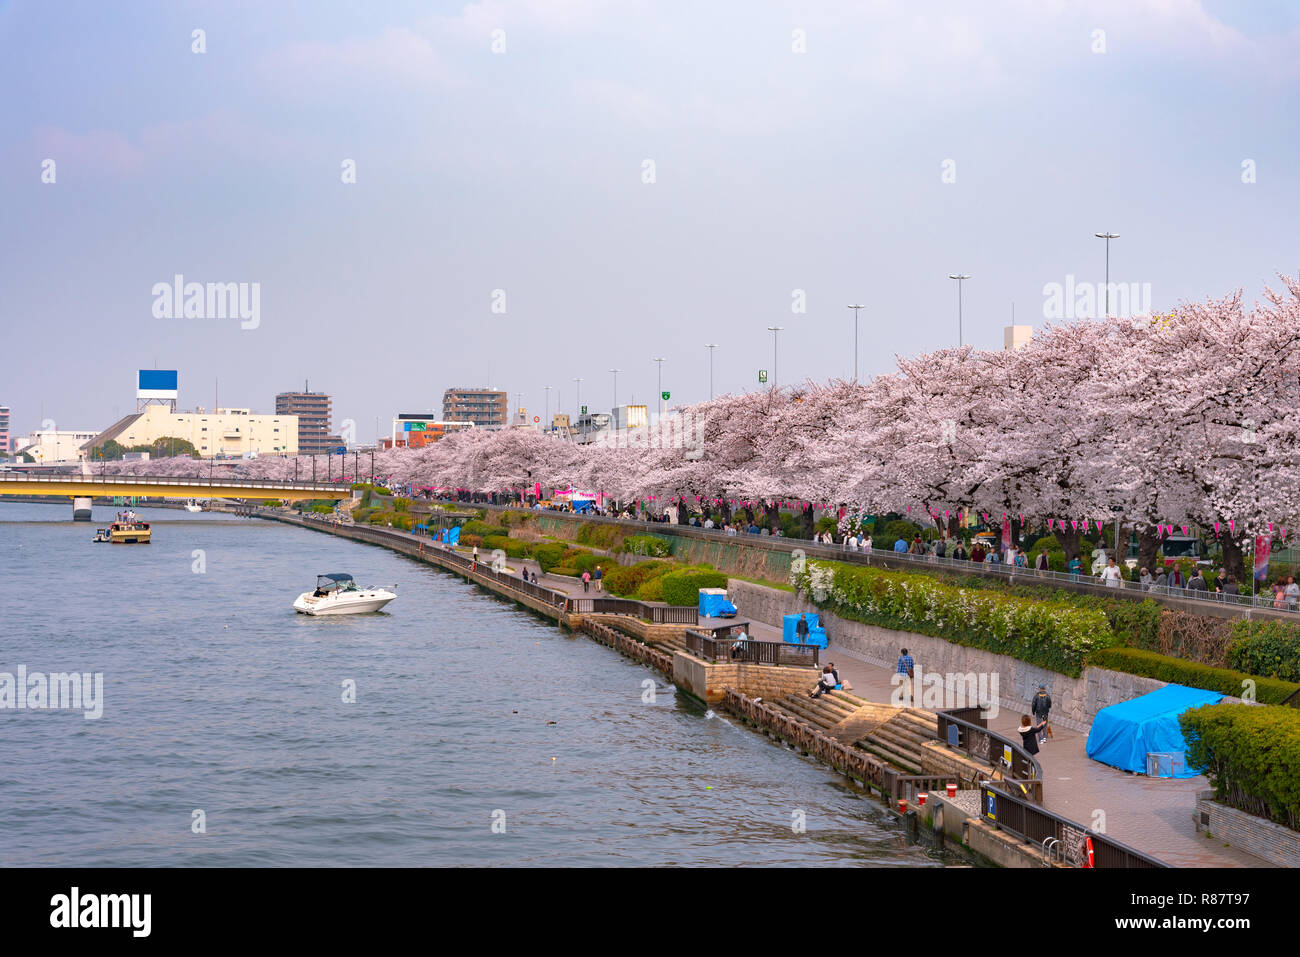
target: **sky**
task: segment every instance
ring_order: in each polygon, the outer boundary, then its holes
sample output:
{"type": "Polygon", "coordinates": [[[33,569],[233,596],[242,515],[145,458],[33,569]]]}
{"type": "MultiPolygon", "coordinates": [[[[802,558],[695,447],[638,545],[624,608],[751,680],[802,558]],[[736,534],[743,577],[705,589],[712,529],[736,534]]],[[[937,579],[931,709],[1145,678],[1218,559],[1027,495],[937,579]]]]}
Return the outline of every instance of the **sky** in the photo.
{"type": "Polygon", "coordinates": [[[98,431],[133,409],[136,369],[178,369],[181,408],[220,405],[273,411],[275,393],[309,386],[334,395],[336,427],[352,421],[357,442],[371,442],[397,412],[439,411],[446,387],[492,385],[534,413],[575,410],[577,394],[594,411],[622,401],[655,402],[660,380],[674,404],[708,398],[711,342],[716,393],[757,389],[760,368],[782,384],[854,374],[854,303],[861,304],[857,369],[862,378],[894,369],[894,358],[958,344],[958,272],[964,342],[1001,349],[1005,324],[1044,324],[1048,285],[1104,281],[1104,232],[1111,231],[1110,281],[1148,285],[1152,310],[1243,289],[1251,303],[1278,274],[1300,272],[1300,5],[1290,0],[1080,0],[893,0],[777,3],[764,0],[496,0],[412,3],[0,0],[0,327],[5,345],[0,392],[18,435],[41,426],[98,431]],[[154,288],[181,274],[187,282],[257,284],[257,322],[167,313],[154,288]]]}

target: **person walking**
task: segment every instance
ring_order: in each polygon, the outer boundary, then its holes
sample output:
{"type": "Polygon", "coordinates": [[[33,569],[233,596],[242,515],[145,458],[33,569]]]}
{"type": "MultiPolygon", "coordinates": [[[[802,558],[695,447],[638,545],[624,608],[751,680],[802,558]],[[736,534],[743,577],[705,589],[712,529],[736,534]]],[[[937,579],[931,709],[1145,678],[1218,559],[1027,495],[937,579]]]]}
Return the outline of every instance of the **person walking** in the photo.
{"type": "Polygon", "coordinates": [[[1300,605],[1300,583],[1298,585],[1294,576],[1288,576],[1285,590],[1286,602],[1286,607],[1288,611],[1295,612],[1300,605]]]}
{"type": "Polygon", "coordinates": [[[1082,567],[1082,562],[1080,556],[1076,555],[1069,560],[1068,569],[1072,580],[1077,581],[1081,581],[1082,567]]]}
{"type": "Polygon", "coordinates": [[[582,575],[583,591],[588,592],[591,579],[591,575],[590,571],[584,571],[582,575]]]}
{"type": "Polygon", "coordinates": [[[1049,558],[1045,549],[1041,549],[1035,561],[1035,570],[1040,574],[1049,570],[1049,558]]]}
{"type": "Polygon", "coordinates": [[[1100,577],[1107,587],[1119,587],[1122,576],[1122,574],[1116,563],[1114,558],[1108,559],[1107,566],[1103,569],[1100,577]]]}
{"type": "Polygon", "coordinates": [[[1189,591],[1208,592],[1208,585],[1204,577],[1200,568],[1198,567],[1191,578],[1188,582],[1187,587],[1189,591]]]}
{"type": "Polygon", "coordinates": [[[795,627],[797,643],[806,644],[810,631],[808,623],[806,618],[806,614],[801,614],[800,618],[795,627]]]}
{"type": "Polygon", "coordinates": [[[1163,567],[1159,567],[1154,578],[1151,589],[1152,592],[1159,594],[1167,593],[1168,587],[1168,578],[1166,569],[1163,567]]]}
{"type": "Polygon", "coordinates": [[[913,695],[914,661],[905,646],[901,651],[897,662],[896,673],[903,676],[898,683],[905,689],[903,700],[905,704],[911,704],[913,695]]]}
{"type": "Polygon", "coordinates": [[[1046,743],[1047,733],[1047,726],[1052,702],[1044,684],[1039,684],[1037,692],[1031,702],[1031,713],[1036,720],[1040,720],[1043,726],[1040,736],[1040,743],[1046,743]]]}
{"type": "Polygon", "coordinates": [[[1143,567],[1140,571],[1140,584],[1143,591],[1149,591],[1151,588],[1154,580],[1147,568],[1143,567]]]}
{"type": "Polygon", "coordinates": [[[603,576],[603,572],[601,566],[597,565],[593,577],[596,584],[596,591],[599,593],[603,591],[603,586],[602,582],[603,576]]]}
{"type": "Polygon", "coordinates": [[[1036,723],[1032,721],[1030,715],[1023,715],[1018,730],[1021,735],[1024,749],[1031,755],[1036,755],[1039,751],[1038,735],[1046,726],[1046,722],[1036,723]]]}

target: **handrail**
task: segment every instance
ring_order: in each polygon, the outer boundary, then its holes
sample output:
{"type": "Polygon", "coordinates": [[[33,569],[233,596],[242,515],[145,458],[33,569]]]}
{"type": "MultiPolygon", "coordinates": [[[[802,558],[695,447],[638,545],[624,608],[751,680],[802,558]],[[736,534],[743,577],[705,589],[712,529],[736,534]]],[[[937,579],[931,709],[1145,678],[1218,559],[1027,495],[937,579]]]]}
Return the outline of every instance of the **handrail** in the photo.
{"type": "Polygon", "coordinates": [[[31,474],[5,471],[0,473],[0,482],[27,482],[112,485],[198,485],[217,488],[265,488],[309,491],[340,492],[340,483],[321,483],[312,481],[220,478],[209,476],[180,477],[176,476],[131,476],[100,474],[95,475],[65,474],[31,474]]]}
{"type": "Polygon", "coordinates": [[[989,782],[980,785],[980,815],[981,819],[1032,844],[1055,850],[1057,845],[1048,845],[1049,840],[1059,842],[1061,859],[1067,864],[1077,867],[1085,866],[1085,839],[1092,842],[1094,868],[1168,868],[1168,864],[1154,857],[1006,791],[989,782]]]}
{"type": "Polygon", "coordinates": [[[727,637],[716,638],[699,630],[687,629],[684,633],[687,653],[714,661],[720,660],[775,665],[817,667],[820,647],[816,645],[727,637]]]}
{"type": "Polygon", "coordinates": [[[884,549],[853,551],[842,545],[827,545],[807,540],[781,536],[762,536],[744,532],[730,535],[722,530],[573,513],[554,510],[540,510],[470,502],[471,507],[516,512],[525,511],[536,514],[643,529],[650,533],[708,540],[735,539],[739,544],[775,551],[803,550],[806,556],[888,569],[895,562],[908,568],[941,568],[989,577],[1005,576],[1011,584],[1043,584],[1060,585],[1098,595],[1121,596],[1137,601],[1164,597],[1224,607],[1279,612],[1297,616],[1300,612],[1274,607],[1272,596],[1233,595],[1169,586],[1144,586],[1140,583],[1122,579],[1112,586],[1101,583],[1090,574],[1074,574],[1020,567],[1003,563],[979,563],[931,555],[917,555],[884,549]]]}
{"type": "Polygon", "coordinates": [[[1004,770],[1009,774],[1008,781],[1022,785],[1028,782],[1039,782],[1034,789],[1040,799],[1043,776],[1041,765],[1036,758],[1021,745],[1004,736],[972,722],[956,716],[953,712],[960,709],[937,712],[937,740],[952,746],[947,737],[948,725],[956,726],[959,732],[957,748],[972,758],[982,759],[992,770],[1004,770]],[[992,748],[995,743],[1001,746],[1001,751],[995,756],[992,748]],[[1009,751],[1012,756],[1009,763],[1004,756],[1009,751]]]}

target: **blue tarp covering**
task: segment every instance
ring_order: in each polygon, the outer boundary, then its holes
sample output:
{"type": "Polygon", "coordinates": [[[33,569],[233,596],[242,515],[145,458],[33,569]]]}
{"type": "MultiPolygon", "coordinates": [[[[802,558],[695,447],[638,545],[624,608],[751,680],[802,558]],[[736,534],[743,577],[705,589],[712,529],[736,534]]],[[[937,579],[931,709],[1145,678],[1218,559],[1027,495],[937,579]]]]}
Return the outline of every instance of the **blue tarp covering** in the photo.
{"type": "MultiPolygon", "coordinates": [[[[815,645],[821,648],[827,647],[828,641],[825,629],[820,626],[819,617],[817,613],[807,613],[806,618],[809,628],[809,635],[803,643],[815,645]]],[[[783,640],[792,643],[799,643],[799,639],[796,633],[797,624],[800,619],[800,614],[783,615],[783,640]]]]}
{"type": "Polygon", "coordinates": [[[449,529],[447,533],[446,540],[448,544],[455,545],[459,543],[461,528],[460,526],[456,526],[449,529]]]}
{"type": "Polygon", "coordinates": [[[712,591],[721,591],[701,589],[698,598],[698,614],[703,617],[733,617],[737,612],[737,607],[729,601],[725,594],[708,593],[712,591]]]}
{"type": "MultiPolygon", "coordinates": [[[[1172,684],[1141,697],[1101,709],[1094,720],[1086,744],[1086,755],[1097,761],[1128,771],[1146,773],[1148,752],[1185,752],[1186,746],[1178,720],[1180,713],[1195,707],[1219,702],[1223,696],[1219,693],[1172,684]]],[[[1172,776],[1195,777],[1196,772],[1185,770],[1172,776]]]]}

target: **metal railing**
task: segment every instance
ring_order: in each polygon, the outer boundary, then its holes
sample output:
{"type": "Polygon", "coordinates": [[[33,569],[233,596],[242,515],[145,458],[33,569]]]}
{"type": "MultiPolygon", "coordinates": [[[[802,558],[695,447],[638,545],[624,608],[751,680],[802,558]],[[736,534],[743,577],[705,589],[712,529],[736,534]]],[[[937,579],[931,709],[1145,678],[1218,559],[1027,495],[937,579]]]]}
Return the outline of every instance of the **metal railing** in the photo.
{"type": "Polygon", "coordinates": [[[720,638],[688,628],[685,632],[686,650],[697,657],[715,661],[730,661],[774,665],[816,667],[818,663],[819,646],[793,643],[750,639],[738,640],[732,637],[720,638]]]}
{"type": "Polygon", "coordinates": [[[577,613],[596,614],[617,614],[628,615],[648,620],[655,624],[695,624],[699,618],[696,606],[677,606],[630,599],[607,597],[569,597],[570,610],[577,613]]]}
{"type": "Polygon", "coordinates": [[[1128,845],[1096,832],[990,783],[980,786],[980,815],[983,820],[1044,849],[1045,864],[1054,851],[1067,866],[1086,867],[1086,841],[1091,840],[1093,851],[1093,866],[1097,868],[1165,868],[1169,865],[1128,845]]]}
{"type": "Polygon", "coordinates": [[[180,477],[172,476],[134,476],[112,475],[103,473],[86,475],[76,474],[29,474],[13,472],[0,472],[0,482],[55,484],[135,485],[180,486],[184,485],[220,488],[250,488],[324,492],[337,493],[342,491],[337,483],[332,484],[307,481],[217,478],[213,476],[180,477]]]}
{"type": "Polygon", "coordinates": [[[1041,803],[1043,799],[1043,778],[1041,765],[1022,745],[969,720],[957,716],[958,712],[970,709],[954,709],[937,712],[937,739],[988,767],[990,776],[1001,775],[1008,786],[1013,786],[1033,802],[1041,803]]]}
{"type": "MultiPolygon", "coordinates": [[[[1108,586],[1090,574],[1039,570],[1000,563],[975,563],[968,560],[875,548],[866,551],[782,536],[766,536],[743,532],[732,534],[716,529],[581,514],[556,510],[539,510],[541,514],[569,520],[611,524],[657,534],[706,540],[728,539],[747,546],[776,551],[803,550],[806,556],[890,569],[893,564],[901,570],[936,568],[993,578],[1005,578],[1012,584],[1047,584],[1085,592],[1112,596],[1121,595],[1136,601],[1149,597],[1193,601],[1221,607],[1277,612],[1287,615],[1300,614],[1297,609],[1275,607],[1273,595],[1235,595],[1170,586],[1148,586],[1124,579],[1108,586]]],[[[474,507],[507,511],[539,511],[486,503],[472,503],[474,507]]]]}

